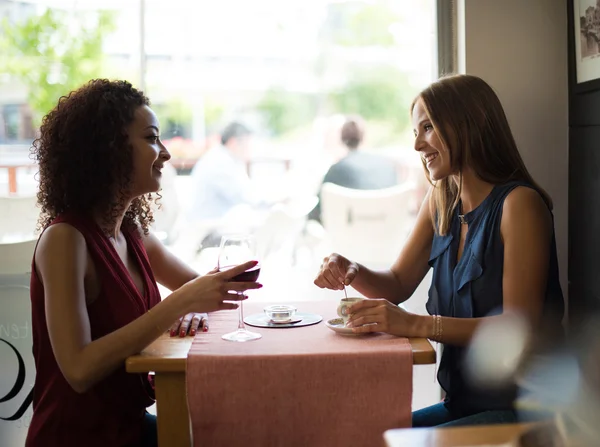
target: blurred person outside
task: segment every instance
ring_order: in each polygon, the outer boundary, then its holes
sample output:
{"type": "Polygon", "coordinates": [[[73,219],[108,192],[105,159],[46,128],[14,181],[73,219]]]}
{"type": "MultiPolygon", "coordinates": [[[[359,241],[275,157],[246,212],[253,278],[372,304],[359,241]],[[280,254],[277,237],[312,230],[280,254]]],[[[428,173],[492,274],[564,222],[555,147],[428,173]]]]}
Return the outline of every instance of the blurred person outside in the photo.
{"type": "Polygon", "coordinates": [[[225,127],[221,134],[221,144],[210,149],[197,161],[191,172],[191,183],[195,194],[187,215],[190,220],[223,218],[234,206],[242,204],[258,205],[260,201],[252,186],[246,168],[246,162],[249,158],[251,131],[245,126],[238,122],[232,122],[225,127]]]}
{"type": "MultiPolygon", "coordinates": [[[[340,139],[348,151],[347,155],[330,167],[323,179],[321,186],[326,183],[331,183],[348,188],[363,190],[373,190],[382,189],[394,186],[398,183],[396,168],[393,161],[383,156],[358,150],[364,140],[365,128],[364,120],[359,116],[348,116],[341,129],[340,139]]],[[[309,219],[315,220],[320,222],[321,218],[320,197],[321,193],[319,189],[319,202],[309,215],[309,219]]]]}
{"type": "Polygon", "coordinates": [[[227,125],[221,133],[221,144],[211,148],[197,161],[190,174],[190,180],[193,197],[190,206],[187,211],[187,220],[191,223],[202,222],[208,226],[207,232],[202,241],[199,248],[218,246],[223,226],[234,224],[236,228],[240,225],[251,226],[253,222],[261,217],[254,212],[271,205],[262,198],[258,189],[250,179],[247,169],[247,164],[249,160],[252,135],[251,130],[242,123],[234,121],[227,125]]]}

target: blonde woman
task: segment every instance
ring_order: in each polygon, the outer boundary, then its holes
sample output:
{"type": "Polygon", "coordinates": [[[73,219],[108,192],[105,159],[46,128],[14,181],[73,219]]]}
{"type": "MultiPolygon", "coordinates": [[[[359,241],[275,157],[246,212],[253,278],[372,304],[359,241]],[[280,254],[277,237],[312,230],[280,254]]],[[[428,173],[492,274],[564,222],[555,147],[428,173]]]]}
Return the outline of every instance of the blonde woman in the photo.
{"type": "Polygon", "coordinates": [[[543,323],[559,330],[564,306],[559,280],[551,198],[533,179],[522,161],[500,101],[490,86],[480,78],[468,75],[454,75],[434,82],[417,96],[410,109],[415,138],[414,147],[422,159],[426,175],[432,186],[419,212],[414,229],[390,270],[375,271],[335,253],[325,258],[314,284],[322,288],[339,289],[349,284],[370,299],[356,304],[351,309],[349,325],[358,333],[378,331],[406,337],[426,337],[441,342],[444,348],[437,380],[446,393],[444,402],[413,413],[413,426],[461,425],[513,422],[516,418],[513,406],[516,389],[483,389],[474,387],[464,375],[462,363],[466,347],[479,324],[506,312],[518,312],[528,317],[535,327],[543,323]],[[427,304],[428,316],[411,314],[397,306],[412,295],[430,268],[434,270],[427,304]]]}

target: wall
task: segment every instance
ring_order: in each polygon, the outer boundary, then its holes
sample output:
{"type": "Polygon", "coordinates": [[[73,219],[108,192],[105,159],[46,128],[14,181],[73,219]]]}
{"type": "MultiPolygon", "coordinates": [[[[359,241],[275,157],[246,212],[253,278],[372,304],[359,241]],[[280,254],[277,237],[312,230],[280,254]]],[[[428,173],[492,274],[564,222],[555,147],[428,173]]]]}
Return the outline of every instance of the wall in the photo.
{"type": "Polygon", "coordinates": [[[567,297],[568,260],[569,194],[568,172],[569,154],[567,33],[567,6],[565,0],[460,0],[457,5],[458,17],[458,65],[461,72],[478,75],[488,82],[498,94],[504,107],[522,156],[532,175],[554,200],[555,225],[563,291],[567,297]]]}

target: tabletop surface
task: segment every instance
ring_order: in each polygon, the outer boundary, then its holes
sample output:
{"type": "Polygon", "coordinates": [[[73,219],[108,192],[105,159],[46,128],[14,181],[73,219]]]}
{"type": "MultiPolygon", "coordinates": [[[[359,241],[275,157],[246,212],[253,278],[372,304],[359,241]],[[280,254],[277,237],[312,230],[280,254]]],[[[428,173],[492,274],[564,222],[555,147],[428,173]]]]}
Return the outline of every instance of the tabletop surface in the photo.
{"type": "MultiPolygon", "coordinates": [[[[140,373],[152,371],[157,372],[184,372],[186,367],[188,352],[193,341],[193,337],[172,337],[167,333],[165,333],[147,347],[139,354],[129,357],[126,362],[126,371],[133,373],[140,373]]],[[[413,353],[413,364],[431,364],[435,363],[436,355],[435,351],[430,343],[427,339],[419,338],[409,339],[413,353]]],[[[196,336],[202,337],[201,332],[196,336]]]]}

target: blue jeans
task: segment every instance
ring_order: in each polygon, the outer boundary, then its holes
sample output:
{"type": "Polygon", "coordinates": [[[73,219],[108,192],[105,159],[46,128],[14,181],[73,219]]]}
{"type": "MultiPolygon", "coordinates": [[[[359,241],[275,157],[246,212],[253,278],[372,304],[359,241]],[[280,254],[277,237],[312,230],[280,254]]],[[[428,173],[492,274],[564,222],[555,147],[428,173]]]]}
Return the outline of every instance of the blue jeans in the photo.
{"type": "Polygon", "coordinates": [[[143,421],[142,428],[141,447],[158,447],[157,433],[157,429],[156,416],[146,412],[143,421]]]}
{"type": "Polygon", "coordinates": [[[416,411],[412,413],[412,427],[431,427],[436,426],[445,427],[475,425],[498,424],[513,423],[517,422],[517,416],[515,411],[511,410],[500,410],[486,411],[468,415],[460,414],[448,410],[444,403],[440,403],[416,411]]]}

